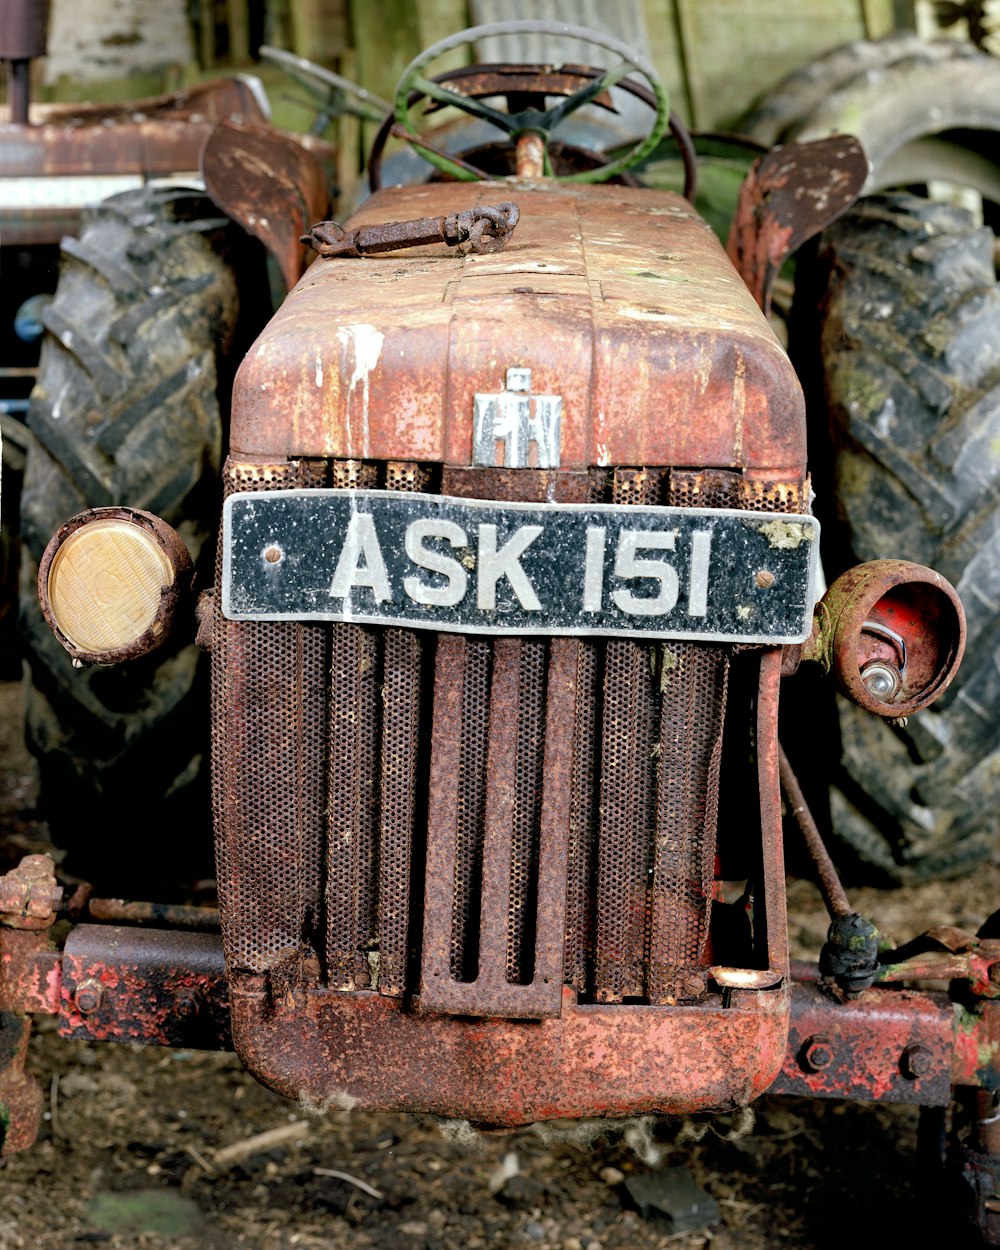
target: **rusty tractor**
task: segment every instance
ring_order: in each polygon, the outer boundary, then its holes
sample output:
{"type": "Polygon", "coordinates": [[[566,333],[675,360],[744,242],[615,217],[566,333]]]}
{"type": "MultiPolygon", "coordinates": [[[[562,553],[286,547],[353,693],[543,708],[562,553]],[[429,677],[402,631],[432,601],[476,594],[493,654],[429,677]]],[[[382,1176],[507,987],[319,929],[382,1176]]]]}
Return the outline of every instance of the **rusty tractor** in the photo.
{"type": "Polygon", "coordinates": [[[665,92],[645,58],[607,36],[558,27],[609,52],[612,68],[484,65],[432,77],[434,59],[490,31],[470,30],[432,47],[405,71],[387,124],[433,166],[428,182],[378,188],[346,223],[316,222],[304,237],[318,255],[250,349],[235,375],[214,586],[192,591],[190,559],[164,522],[127,499],[83,511],[58,528],[39,564],[40,603],[68,662],[107,671],[198,622],[198,643],[211,654],[212,785],[219,912],[62,894],[47,861],[30,860],[1,881],[7,1151],[30,1143],[39,1099],[23,1067],[29,1015],[54,1014],[64,1037],[234,1047],[248,1070],[275,1091],[316,1104],[431,1113],[504,1128],[550,1119],[723,1111],[769,1091],[966,1107],[967,1136],[954,1144],[974,1219],[996,1242],[994,1104],[998,1082],[1000,945],[946,929],[890,953],[849,903],[778,741],[779,687],[802,665],[817,665],[860,707],[891,722],[912,715],[946,690],[962,655],[965,619],[955,590],[933,570],[894,559],[855,566],[820,595],[801,385],[762,310],[785,255],[852,203],[868,170],[854,139],[783,148],[759,161],[745,188],[727,254],[684,196],[640,187],[630,173],[671,125],[665,92]],[[782,854],[782,789],[812,851],[832,919],[816,965],[789,963],[782,854]],[[620,87],[648,101],[651,128],[624,152],[585,152],[572,141],[582,109],[613,109],[620,87]],[[456,153],[417,123],[421,100],[489,122],[500,138],[456,153]],[[48,934],[61,914],[74,922],[58,948],[48,934]]]}

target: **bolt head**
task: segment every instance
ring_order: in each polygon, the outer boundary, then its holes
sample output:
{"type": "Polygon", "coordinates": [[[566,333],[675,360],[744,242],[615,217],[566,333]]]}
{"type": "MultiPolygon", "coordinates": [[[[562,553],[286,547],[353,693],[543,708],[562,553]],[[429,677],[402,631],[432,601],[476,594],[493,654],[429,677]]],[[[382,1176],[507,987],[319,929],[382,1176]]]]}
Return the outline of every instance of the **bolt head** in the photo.
{"type": "Polygon", "coordinates": [[[834,1059],[834,1052],[832,1044],[825,1035],[814,1035],[807,1039],[802,1049],[801,1056],[801,1062],[806,1071],[821,1072],[832,1066],[834,1059]]]}
{"type": "Polygon", "coordinates": [[[684,979],[682,985],[682,989],[685,996],[691,998],[696,998],[704,994],[706,987],[705,979],[696,975],[691,975],[684,979]]]}
{"type": "Polygon", "coordinates": [[[176,1014],[183,1020],[192,1020],[198,1015],[200,1007],[199,995],[196,990],[185,989],[177,992],[174,997],[174,1006],[176,1014]]]}
{"type": "Polygon", "coordinates": [[[902,1054],[900,1064],[903,1074],[907,1079],[914,1080],[927,1075],[931,1071],[933,1064],[933,1056],[928,1048],[919,1044],[915,1044],[906,1048],[902,1054]]]}
{"type": "Polygon", "coordinates": [[[91,1014],[100,1008],[103,998],[104,991],[100,983],[91,978],[80,983],[74,995],[74,1002],[77,1009],[81,1014],[91,1014]]]}

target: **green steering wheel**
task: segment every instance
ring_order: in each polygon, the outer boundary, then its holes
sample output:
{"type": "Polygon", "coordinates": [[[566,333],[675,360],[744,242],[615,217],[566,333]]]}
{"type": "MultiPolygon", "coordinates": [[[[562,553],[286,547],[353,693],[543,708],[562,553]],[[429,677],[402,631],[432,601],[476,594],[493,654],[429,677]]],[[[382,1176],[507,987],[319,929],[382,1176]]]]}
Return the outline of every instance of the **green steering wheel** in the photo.
{"type": "Polygon", "coordinates": [[[608,163],[587,171],[561,176],[562,181],[585,183],[607,181],[644,160],[655,148],[669,125],[669,100],[663,84],[647,60],[620,41],[604,33],[560,23],[540,21],[512,21],[472,27],[430,46],[409,64],[395,89],[394,116],[410,144],[436,169],[461,181],[475,181],[482,175],[425,144],[412,124],[411,111],[416,101],[425,96],[443,105],[450,105],[493,124],[514,139],[525,133],[539,134],[547,145],[551,133],[570,115],[619,83],[631,70],[638,70],[648,82],[655,97],[655,117],[651,129],[632,149],[608,163]],[[529,33],[574,38],[615,53],[621,60],[585,86],[548,109],[529,107],[517,113],[504,113],[474,97],[461,94],[431,79],[422,72],[428,65],[448,51],[483,38],[500,35],[529,33]]]}

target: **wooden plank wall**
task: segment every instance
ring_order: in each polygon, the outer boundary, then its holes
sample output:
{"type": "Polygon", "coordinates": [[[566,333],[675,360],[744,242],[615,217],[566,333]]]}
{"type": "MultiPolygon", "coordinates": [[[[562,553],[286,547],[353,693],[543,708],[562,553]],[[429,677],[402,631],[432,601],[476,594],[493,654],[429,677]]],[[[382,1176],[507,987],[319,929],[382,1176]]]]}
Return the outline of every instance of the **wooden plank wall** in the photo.
{"type": "MultiPolygon", "coordinates": [[[[65,78],[67,98],[84,98],[95,93],[95,80],[113,79],[108,89],[122,98],[175,85],[178,80],[247,67],[251,60],[251,28],[270,42],[332,68],[389,100],[402,70],[420,50],[472,24],[469,0],[263,0],[234,0],[164,0],[133,7],[120,0],[53,0],[48,63],[41,68],[48,85],[65,78]],[[148,22],[172,21],[186,37],[178,49],[160,36],[151,60],[132,36],[114,39],[115,28],[105,12],[140,12],[148,22]],[[128,81],[154,70],[161,76],[155,83],[128,81]]],[[[648,33],[648,53],[670,92],[675,109],[693,129],[714,129],[729,126],[754,98],[788,72],[843,41],[888,33],[897,21],[914,19],[915,8],[929,0],[513,0],[492,7],[506,16],[558,18],[586,26],[603,5],[615,10],[634,5],[648,33]]],[[[473,58],[469,50],[443,58],[437,67],[442,70],[473,58]]]]}

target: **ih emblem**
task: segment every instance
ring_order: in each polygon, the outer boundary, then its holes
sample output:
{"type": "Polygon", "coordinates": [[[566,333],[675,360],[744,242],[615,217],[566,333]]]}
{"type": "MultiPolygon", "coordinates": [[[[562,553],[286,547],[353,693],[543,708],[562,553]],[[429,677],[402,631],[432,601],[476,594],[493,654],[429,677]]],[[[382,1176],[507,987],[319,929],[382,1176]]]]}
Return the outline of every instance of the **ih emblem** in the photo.
{"type": "Polygon", "coordinates": [[[474,399],[473,465],[482,466],[557,468],[560,462],[560,426],[563,403],[562,396],[530,394],[531,372],[530,368],[510,367],[506,374],[506,390],[496,394],[476,393],[474,399]],[[503,443],[502,455],[498,454],[498,443],[503,443]],[[532,443],[536,450],[534,458],[530,455],[532,443]]]}

